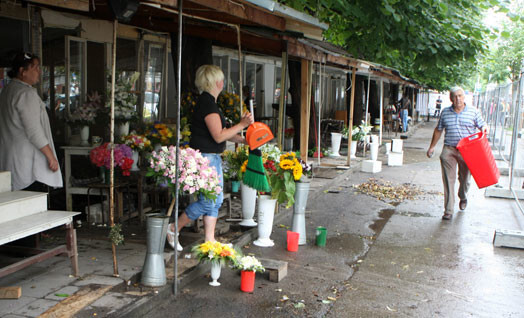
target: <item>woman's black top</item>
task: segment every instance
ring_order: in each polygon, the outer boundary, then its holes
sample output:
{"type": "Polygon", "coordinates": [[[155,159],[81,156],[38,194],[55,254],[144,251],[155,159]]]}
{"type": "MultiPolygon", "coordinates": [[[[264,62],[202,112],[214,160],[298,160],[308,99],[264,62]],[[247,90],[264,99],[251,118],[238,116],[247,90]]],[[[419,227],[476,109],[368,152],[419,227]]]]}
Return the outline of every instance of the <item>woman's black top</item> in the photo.
{"type": "Polygon", "coordinates": [[[218,143],[213,139],[205,122],[205,117],[210,114],[215,113],[219,114],[221,122],[222,128],[226,126],[226,121],[213,96],[207,92],[203,92],[200,96],[195,107],[192,117],[190,121],[191,127],[191,132],[190,147],[199,150],[203,153],[221,153],[225,150],[226,142],[218,143]]]}

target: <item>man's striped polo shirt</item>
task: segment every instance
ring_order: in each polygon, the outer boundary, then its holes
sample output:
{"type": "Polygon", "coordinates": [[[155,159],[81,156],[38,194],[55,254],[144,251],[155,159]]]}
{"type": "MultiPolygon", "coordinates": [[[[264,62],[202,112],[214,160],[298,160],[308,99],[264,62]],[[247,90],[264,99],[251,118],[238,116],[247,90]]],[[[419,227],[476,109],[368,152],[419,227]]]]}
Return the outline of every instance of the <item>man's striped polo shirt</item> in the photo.
{"type": "Polygon", "coordinates": [[[443,109],[438,123],[437,128],[440,131],[445,130],[444,144],[450,146],[456,147],[460,140],[465,137],[469,136],[478,132],[477,128],[480,130],[485,124],[479,111],[475,107],[465,106],[462,112],[458,113],[455,112],[452,106],[443,109]]]}

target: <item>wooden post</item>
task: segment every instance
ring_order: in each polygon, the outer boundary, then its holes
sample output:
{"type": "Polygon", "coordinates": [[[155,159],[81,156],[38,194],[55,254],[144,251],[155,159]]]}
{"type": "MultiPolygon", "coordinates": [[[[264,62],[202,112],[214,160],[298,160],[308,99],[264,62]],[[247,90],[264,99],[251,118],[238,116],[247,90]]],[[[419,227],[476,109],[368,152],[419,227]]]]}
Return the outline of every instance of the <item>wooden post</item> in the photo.
{"type": "Polygon", "coordinates": [[[383,126],[383,92],[384,88],[383,84],[383,80],[381,77],[380,82],[380,100],[379,104],[380,108],[380,119],[379,138],[379,145],[382,144],[383,126]]]}
{"type": "MultiPolygon", "coordinates": [[[[117,27],[118,23],[117,20],[114,20],[113,29],[113,36],[112,59],[112,66],[111,89],[111,100],[110,123],[110,137],[111,155],[110,178],[109,205],[110,213],[110,227],[112,228],[114,225],[114,106],[116,70],[116,55],[117,27]]],[[[114,272],[113,276],[119,277],[118,270],[118,265],[116,255],[116,246],[112,241],[112,246],[113,262],[114,272]]]]}
{"type": "Polygon", "coordinates": [[[349,129],[348,134],[348,149],[347,164],[350,168],[351,166],[351,160],[350,155],[352,139],[353,116],[354,108],[354,100],[355,92],[356,80],[356,76],[357,68],[353,68],[352,73],[351,85],[350,104],[350,112],[348,126],[349,129]]]}
{"type": "Polygon", "coordinates": [[[301,62],[301,103],[300,118],[301,122],[300,127],[300,154],[301,158],[307,158],[308,147],[309,127],[310,112],[311,100],[311,92],[312,70],[312,62],[308,60],[302,59],[301,62]]]}
{"type": "Polygon", "coordinates": [[[285,113],[285,109],[287,101],[286,97],[287,95],[287,61],[288,63],[287,54],[287,46],[286,51],[282,52],[281,73],[281,80],[280,95],[279,108],[278,123],[277,128],[278,126],[277,137],[277,145],[279,149],[283,149],[283,132],[285,113]]]}

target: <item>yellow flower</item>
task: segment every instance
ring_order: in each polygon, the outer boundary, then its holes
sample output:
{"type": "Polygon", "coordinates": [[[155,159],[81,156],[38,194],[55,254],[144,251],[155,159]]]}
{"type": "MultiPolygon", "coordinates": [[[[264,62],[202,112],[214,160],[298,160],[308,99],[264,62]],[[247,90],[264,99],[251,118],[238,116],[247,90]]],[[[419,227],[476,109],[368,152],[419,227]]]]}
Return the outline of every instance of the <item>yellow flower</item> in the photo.
{"type": "Polygon", "coordinates": [[[244,173],[246,171],[247,167],[248,160],[244,161],[244,162],[241,167],[241,172],[244,173]]]}
{"type": "Polygon", "coordinates": [[[293,169],[293,161],[288,159],[282,159],[279,164],[280,168],[281,168],[285,170],[289,170],[293,169]]]}
{"type": "Polygon", "coordinates": [[[294,180],[296,180],[296,181],[300,179],[302,175],[303,170],[301,165],[299,164],[297,165],[295,165],[294,169],[293,167],[293,172],[294,180]]]}

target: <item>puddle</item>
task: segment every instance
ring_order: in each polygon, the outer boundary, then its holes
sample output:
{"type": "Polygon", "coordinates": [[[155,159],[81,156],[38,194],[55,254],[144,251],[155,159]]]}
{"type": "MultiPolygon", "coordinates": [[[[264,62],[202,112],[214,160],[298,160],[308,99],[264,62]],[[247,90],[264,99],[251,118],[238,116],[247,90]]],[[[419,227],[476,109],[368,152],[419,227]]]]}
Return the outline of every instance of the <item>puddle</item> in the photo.
{"type": "Polygon", "coordinates": [[[402,212],[397,212],[398,215],[412,217],[432,217],[432,215],[428,213],[420,213],[414,212],[400,211],[402,212]]]}
{"type": "Polygon", "coordinates": [[[379,219],[375,220],[372,224],[369,225],[369,228],[375,232],[375,237],[376,237],[380,234],[383,229],[385,225],[393,214],[395,213],[395,209],[384,209],[379,212],[379,219]]]}

